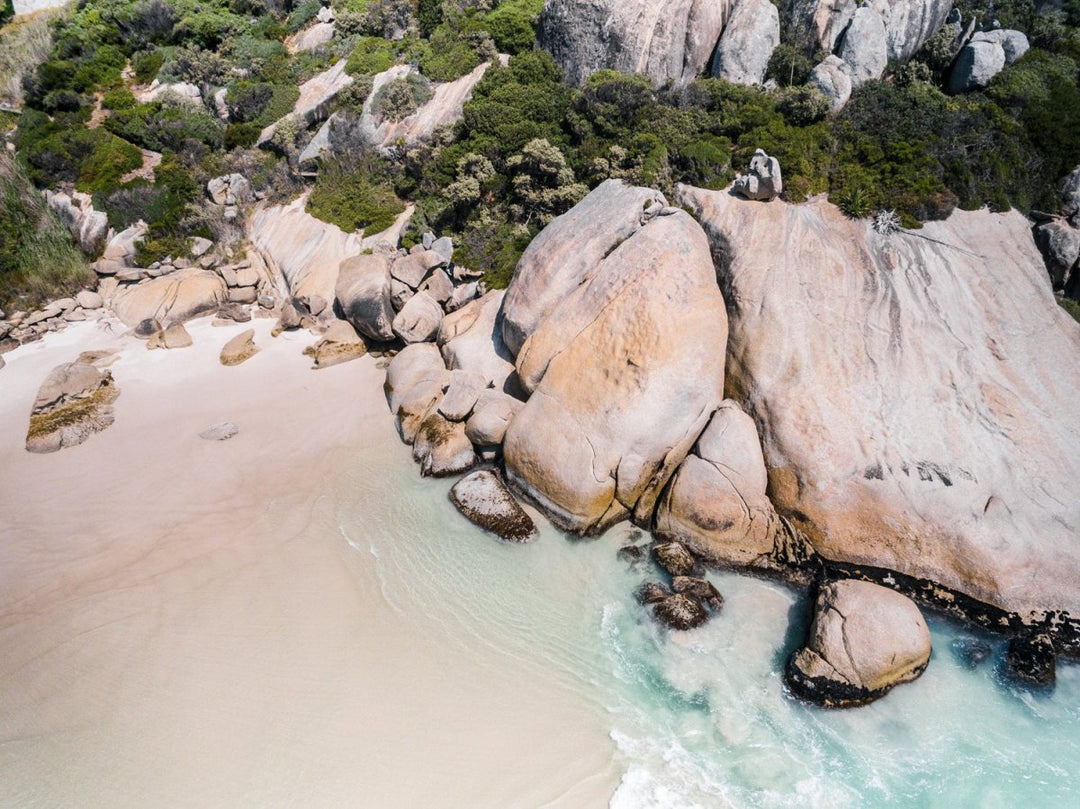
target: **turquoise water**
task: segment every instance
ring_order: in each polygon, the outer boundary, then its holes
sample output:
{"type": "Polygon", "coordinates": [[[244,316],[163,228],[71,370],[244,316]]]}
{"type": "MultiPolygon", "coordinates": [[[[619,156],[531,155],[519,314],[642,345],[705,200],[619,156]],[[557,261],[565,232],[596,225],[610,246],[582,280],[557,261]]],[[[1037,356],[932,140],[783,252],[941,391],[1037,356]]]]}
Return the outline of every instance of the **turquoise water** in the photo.
{"type": "Polygon", "coordinates": [[[645,807],[968,807],[1013,809],[1080,806],[1076,764],[1080,759],[1080,667],[1059,665],[1057,689],[1050,695],[1034,695],[1008,687],[996,677],[1003,644],[991,636],[980,636],[994,646],[991,659],[969,670],[953,650],[953,643],[976,634],[932,618],[933,658],[923,677],[867,707],[842,712],[809,707],[785,696],[780,673],[807,617],[803,596],[776,583],[725,573],[708,574],[727,600],[722,613],[698,630],[680,634],[661,631],[635,602],[631,593],[654,572],[648,562],[634,566],[615,558],[619,546],[648,539],[627,525],[594,540],[575,540],[542,523],[540,541],[528,546],[504,545],[471,527],[447,502],[448,481],[420,480],[402,448],[403,461],[392,469],[367,468],[361,459],[345,483],[352,494],[339,509],[340,532],[356,553],[374,560],[383,596],[392,607],[421,617],[450,641],[501,666],[509,660],[583,692],[608,721],[624,775],[609,805],[618,809],[645,807]]]}

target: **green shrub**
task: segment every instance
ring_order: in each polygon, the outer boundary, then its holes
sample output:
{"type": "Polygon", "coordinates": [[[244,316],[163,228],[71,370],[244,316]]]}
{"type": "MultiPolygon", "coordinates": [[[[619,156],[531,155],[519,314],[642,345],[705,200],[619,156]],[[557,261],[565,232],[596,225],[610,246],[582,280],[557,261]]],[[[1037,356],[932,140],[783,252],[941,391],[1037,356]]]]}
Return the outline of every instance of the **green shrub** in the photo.
{"type": "Polygon", "coordinates": [[[500,52],[513,55],[532,49],[536,36],[536,29],[544,3],[543,0],[505,0],[492,11],[482,17],[479,24],[488,32],[500,52]]]}
{"type": "Polygon", "coordinates": [[[295,33],[306,27],[317,15],[322,5],[320,0],[303,0],[303,2],[299,3],[288,16],[285,23],[285,28],[290,34],[295,33]]]}
{"type": "Polygon", "coordinates": [[[396,53],[392,43],[380,37],[363,37],[358,41],[348,59],[345,69],[347,73],[353,76],[382,73],[395,63],[396,53]]]}
{"type": "Polygon", "coordinates": [[[4,0],[0,5],[0,25],[5,23],[14,16],[14,8],[12,0],[4,0]]]}
{"type": "Polygon", "coordinates": [[[1069,298],[1059,298],[1058,302],[1065,310],[1070,315],[1080,324],[1080,302],[1069,298]]]}
{"type": "Polygon", "coordinates": [[[412,114],[433,95],[427,82],[422,78],[410,73],[408,76],[391,81],[383,85],[373,99],[372,106],[373,112],[390,121],[400,121],[412,114]]]}
{"type": "Polygon", "coordinates": [[[255,144],[262,130],[257,124],[249,123],[231,123],[226,126],[223,138],[224,149],[230,150],[238,148],[249,148],[255,144]]]}
{"type": "Polygon", "coordinates": [[[495,54],[494,44],[485,32],[479,31],[468,33],[453,29],[448,23],[443,23],[433,33],[428,46],[419,58],[418,67],[425,76],[435,81],[445,82],[452,81],[470,72],[482,62],[492,58],[495,54]]]}
{"type": "Polygon", "coordinates": [[[401,212],[405,210],[405,205],[396,195],[389,184],[374,177],[366,168],[346,166],[329,162],[321,167],[318,178],[307,203],[307,211],[317,218],[335,225],[347,232],[363,229],[369,233],[378,233],[390,227],[401,212]]]}
{"type": "Polygon", "coordinates": [[[226,99],[230,120],[239,123],[246,123],[256,120],[261,115],[273,96],[273,90],[270,85],[262,83],[244,82],[239,82],[229,91],[226,99]]]}
{"type": "Polygon", "coordinates": [[[105,93],[102,99],[102,106],[107,109],[112,110],[119,110],[130,109],[136,106],[138,102],[133,93],[125,87],[116,88],[105,93]]]}
{"type": "Polygon", "coordinates": [[[140,51],[133,55],[131,62],[137,81],[141,84],[150,84],[157,75],[164,61],[164,54],[159,48],[148,51],[140,51]]]}
{"type": "Polygon", "coordinates": [[[129,109],[119,110],[106,119],[105,126],[108,130],[144,148],[159,151],[167,150],[180,151],[185,147],[187,141],[199,141],[214,150],[222,146],[224,126],[217,118],[209,115],[204,108],[184,103],[171,103],[163,101],[156,101],[148,104],[141,104],[129,109]]]}
{"type": "Polygon", "coordinates": [[[16,163],[6,152],[0,152],[0,306],[10,311],[14,308],[31,308],[57,298],[72,294],[95,282],[95,274],[88,266],[66,227],[56,217],[16,163]]]}

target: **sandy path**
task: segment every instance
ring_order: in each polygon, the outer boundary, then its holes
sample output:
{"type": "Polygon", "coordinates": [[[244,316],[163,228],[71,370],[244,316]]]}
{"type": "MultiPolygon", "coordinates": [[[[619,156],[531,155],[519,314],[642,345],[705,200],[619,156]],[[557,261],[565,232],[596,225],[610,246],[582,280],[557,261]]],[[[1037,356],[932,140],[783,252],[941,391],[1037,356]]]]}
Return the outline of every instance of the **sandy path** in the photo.
{"type": "Polygon", "coordinates": [[[241,328],[213,328],[205,321],[189,326],[196,345],[176,352],[154,351],[85,323],[10,353],[0,376],[0,784],[0,807],[409,807],[604,806],[618,777],[601,716],[571,688],[501,661],[479,659],[461,644],[444,644],[422,619],[400,614],[382,596],[373,561],[344,543],[325,500],[341,496],[341,469],[361,452],[373,472],[404,457],[380,394],[382,375],[370,358],[315,372],[300,350],[313,339],[304,333],[269,339],[270,320],[254,323],[263,352],[237,368],[223,368],[215,360],[221,345],[241,328]],[[22,450],[27,414],[37,386],[50,368],[86,349],[111,346],[123,349],[112,369],[120,390],[115,425],[79,446],[41,457],[22,450]],[[240,425],[240,434],[228,442],[203,442],[196,433],[226,418],[240,425]]]}

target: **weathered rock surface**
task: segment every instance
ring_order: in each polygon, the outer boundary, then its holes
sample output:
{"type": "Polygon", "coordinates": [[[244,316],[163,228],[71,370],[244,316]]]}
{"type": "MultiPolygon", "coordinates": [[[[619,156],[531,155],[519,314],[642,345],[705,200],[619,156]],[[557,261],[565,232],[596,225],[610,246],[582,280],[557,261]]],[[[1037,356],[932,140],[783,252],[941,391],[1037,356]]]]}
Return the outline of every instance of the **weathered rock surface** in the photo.
{"type": "Polygon", "coordinates": [[[1033,231],[1035,242],[1043,256],[1054,290],[1063,290],[1070,286],[1077,262],[1080,257],[1080,230],[1062,221],[1050,221],[1038,225],[1033,231]]]}
{"type": "Polygon", "coordinates": [[[460,370],[450,370],[448,377],[448,385],[438,409],[441,414],[450,421],[465,421],[471,413],[482,391],[486,388],[487,382],[482,375],[475,372],[460,370]]]}
{"type": "Polygon", "coordinates": [[[501,391],[488,388],[481,392],[466,423],[466,434],[475,446],[492,446],[502,444],[509,425],[523,405],[522,401],[501,391]]]}
{"type": "Polygon", "coordinates": [[[392,325],[395,315],[391,300],[390,271],[389,257],[371,254],[354,256],[341,263],[335,290],[335,295],[345,317],[362,335],[378,341],[392,340],[394,336],[392,325]]]}
{"type": "Polygon", "coordinates": [[[1005,670],[1009,676],[1023,684],[1031,686],[1049,686],[1054,684],[1056,677],[1056,657],[1052,639],[1045,633],[1025,634],[1010,639],[1005,658],[1005,670]]]}
{"type": "Polygon", "coordinates": [[[948,88],[951,92],[958,93],[982,88],[987,86],[992,78],[998,74],[1005,66],[1006,60],[1005,52],[1001,43],[997,41],[974,39],[962,48],[950,72],[948,88]]]}
{"type": "Polygon", "coordinates": [[[26,441],[26,450],[33,453],[46,453],[81,444],[94,433],[104,430],[114,422],[113,404],[120,392],[113,382],[110,372],[100,370],[90,362],[80,360],[55,367],[46,378],[39,389],[32,407],[26,441]]]}
{"type": "Polygon", "coordinates": [[[824,199],[800,205],[753,205],[728,194],[681,187],[679,200],[697,212],[712,242],[731,317],[727,391],[757,417],[774,507],[803,533],[817,553],[829,559],[893,570],[941,585],[1013,613],[1063,610],[1080,617],[1080,497],[1080,398],[1080,329],[1056,302],[1026,220],[1019,213],[955,212],[946,222],[928,222],[917,234],[878,235],[866,222],[851,221],[824,199]]]}
{"type": "Polygon", "coordinates": [[[972,41],[983,41],[996,42],[1000,44],[1005,55],[1005,64],[1010,65],[1022,56],[1031,48],[1027,36],[1020,31],[1007,29],[995,29],[995,30],[976,32],[972,37],[972,41]]]}
{"type": "Polygon", "coordinates": [[[116,315],[126,326],[133,327],[145,319],[155,319],[161,322],[182,322],[204,314],[213,313],[228,301],[228,290],[222,278],[216,273],[196,268],[189,268],[174,271],[168,275],[146,280],[134,285],[119,288],[112,297],[111,308],[116,315]]]}
{"type": "Polygon", "coordinates": [[[81,290],[75,297],[77,304],[84,309],[90,310],[102,308],[103,304],[102,297],[96,292],[89,290],[81,290]]]}
{"type": "Polygon", "coordinates": [[[697,554],[723,564],[752,566],[765,564],[764,558],[773,552],[778,520],[766,493],[768,479],[756,426],[734,401],[725,400],[715,413],[691,454],[680,464],[657,509],[654,528],[658,535],[683,542],[697,554]]]}
{"type": "Polygon", "coordinates": [[[364,356],[367,352],[367,347],[364,341],[349,322],[341,320],[335,320],[323,334],[320,340],[304,352],[314,358],[314,368],[324,368],[343,363],[364,356]]]}
{"type": "Polygon", "coordinates": [[[539,536],[534,522],[510,493],[497,473],[491,470],[482,469],[465,476],[453,486],[449,495],[452,503],[473,523],[507,541],[521,543],[533,541],[539,536]]]}
{"type": "Polygon", "coordinates": [[[843,107],[849,99],[853,88],[850,67],[838,56],[830,55],[817,65],[812,71],[808,82],[819,89],[824,95],[830,99],[833,111],[837,111],[843,107]]]}
{"type": "Polygon", "coordinates": [[[520,391],[512,356],[502,337],[501,305],[504,299],[504,291],[498,290],[489,293],[445,317],[439,327],[437,342],[448,368],[469,371],[480,374],[489,385],[500,391],[516,394],[520,391]]]}
{"type": "Polygon", "coordinates": [[[692,576],[696,570],[697,563],[693,556],[685,546],[678,542],[666,542],[654,546],[653,554],[658,564],[673,577],[684,576],[692,576]]]}
{"type": "Polygon", "coordinates": [[[733,185],[733,191],[749,200],[764,201],[770,201],[781,195],[783,188],[782,173],[778,160],[768,155],[761,149],[757,149],[750,162],[748,173],[744,175],[737,175],[733,185]]]}
{"type": "Polygon", "coordinates": [[[683,631],[699,627],[707,621],[708,613],[700,602],[691,596],[684,594],[674,594],[656,602],[653,606],[653,613],[656,619],[670,628],[683,631]]]}
{"type": "Polygon", "coordinates": [[[1070,219],[1071,224],[1075,226],[1080,224],[1080,166],[1058,181],[1057,191],[1062,203],[1062,214],[1070,219]]]}
{"type": "Polygon", "coordinates": [[[855,89],[868,81],[880,78],[883,74],[888,62],[888,38],[884,19],[869,5],[862,5],[857,8],[849,25],[844,32],[837,55],[849,66],[852,85],[855,89]]]}
{"type": "Polygon", "coordinates": [[[412,454],[413,458],[420,466],[422,476],[441,477],[456,474],[466,471],[475,465],[476,459],[472,444],[465,434],[464,424],[447,420],[436,410],[432,410],[421,421],[414,440],[412,454]]]}
{"type": "Polygon", "coordinates": [[[737,0],[720,38],[710,71],[712,75],[734,83],[752,85],[763,83],[770,58],[780,40],[779,14],[775,5],[767,0],[737,0]]]}
{"type": "MultiPolygon", "coordinates": [[[[715,346],[726,343],[726,312],[703,231],[685,212],[673,209],[633,231],[619,208],[597,210],[588,197],[581,205],[613,224],[613,232],[631,232],[621,243],[600,237],[604,227],[572,211],[552,222],[537,241],[546,236],[547,244],[521,260],[503,304],[506,317],[511,299],[522,300],[521,290],[541,290],[542,306],[521,307],[529,316],[518,323],[538,323],[515,360],[519,381],[532,396],[510,424],[503,446],[509,480],[543,506],[562,527],[579,532],[597,531],[634,513],[641,522],[649,520],[663,486],[694,443],[723,396],[724,358],[715,346]],[[595,255],[599,251],[596,264],[559,260],[563,256],[595,255]],[[555,266],[537,260],[546,253],[559,261],[555,266]],[[549,296],[551,289],[570,292],[560,299],[549,296]],[[603,242],[617,245],[606,257],[603,242]],[[548,245],[562,241],[561,249],[549,252],[548,245]]],[[[639,188],[627,194],[604,184],[591,197],[629,196],[633,212],[639,216],[649,191],[639,188]]]]}
{"type": "Polygon", "coordinates": [[[199,437],[205,440],[224,441],[232,438],[239,432],[239,428],[235,423],[229,422],[223,422],[212,425],[200,433],[199,437]]]}
{"type": "Polygon", "coordinates": [[[906,62],[944,25],[953,6],[953,0],[871,0],[870,4],[885,22],[887,33],[887,57],[890,62],[906,62]]]}
{"type": "Polygon", "coordinates": [[[254,329],[248,329],[229,340],[222,349],[219,359],[222,365],[233,366],[240,364],[256,354],[259,350],[254,341],[254,329]]]}
{"type": "Polygon", "coordinates": [[[642,211],[658,202],[666,206],[664,196],[655,190],[628,185],[618,180],[607,180],[567,213],[559,217],[537,235],[522,255],[503,303],[503,337],[507,347],[516,357],[526,339],[557,306],[580,286],[589,280],[604,258],[616,247],[628,239],[642,227],[642,211]]]}
{"type": "Polygon", "coordinates": [[[728,0],[549,0],[545,3],[538,32],[540,46],[549,51],[563,68],[570,84],[581,84],[591,74],[601,69],[613,69],[627,73],[643,73],[657,83],[690,81],[704,70],[717,45],[732,5],[728,0]]]}
{"type": "Polygon", "coordinates": [[[194,344],[191,336],[182,323],[175,322],[148,338],[147,349],[174,349],[188,347],[194,344]]]}
{"type": "Polygon", "coordinates": [[[356,233],[346,234],[335,226],[319,220],[305,212],[306,197],[301,197],[286,206],[271,206],[256,210],[252,216],[250,232],[252,241],[268,265],[271,275],[283,278],[276,291],[284,295],[290,291],[295,295],[317,295],[328,301],[334,300],[340,265],[347,259],[360,255],[363,250],[362,236],[356,233]]]}
{"type": "Polygon", "coordinates": [[[789,29],[798,32],[798,41],[812,47],[816,46],[831,53],[835,48],[838,40],[850,22],[858,5],[856,0],[787,0],[785,14],[789,29]]]}
{"type": "Polygon", "coordinates": [[[423,418],[437,407],[442,397],[449,376],[437,347],[430,343],[417,343],[406,347],[395,356],[388,366],[384,389],[390,410],[395,417],[400,434],[406,443],[413,443],[423,418]]]}
{"type": "Polygon", "coordinates": [[[719,612],[723,606],[723,597],[711,582],[706,579],[692,576],[675,576],[672,583],[674,592],[691,596],[697,599],[714,612],[719,612]]]}
{"type": "Polygon", "coordinates": [[[285,44],[288,50],[292,53],[310,51],[314,50],[327,43],[334,37],[335,27],[332,22],[317,22],[309,27],[287,38],[285,44]]]}
{"type": "Polygon", "coordinates": [[[420,292],[409,299],[393,319],[392,327],[395,334],[407,343],[414,343],[435,340],[444,313],[438,302],[425,292],[420,292]]]}
{"type": "MultiPolygon", "coordinates": [[[[353,83],[354,78],[345,72],[347,60],[341,59],[331,68],[315,76],[299,86],[300,94],[293,109],[286,117],[296,120],[301,126],[305,128],[326,117],[330,106],[340,92],[353,83]]],[[[267,142],[273,137],[280,121],[269,125],[261,132],[257,141],[257,146],[267,142]]]]}
{"type": "Polygon", "coordinates": [[[926,667],[931,653],[930,634],[919,608],[906,596],[875,584],[854,580],[844,580],[821,586],[816,604],[814,617],[805,646],[791,657],[785,675],[787,683],[795,694],[805,699],[831,707],[845,707],[864,704],[882,696],[898,684],[916,679],[926,667]]]}

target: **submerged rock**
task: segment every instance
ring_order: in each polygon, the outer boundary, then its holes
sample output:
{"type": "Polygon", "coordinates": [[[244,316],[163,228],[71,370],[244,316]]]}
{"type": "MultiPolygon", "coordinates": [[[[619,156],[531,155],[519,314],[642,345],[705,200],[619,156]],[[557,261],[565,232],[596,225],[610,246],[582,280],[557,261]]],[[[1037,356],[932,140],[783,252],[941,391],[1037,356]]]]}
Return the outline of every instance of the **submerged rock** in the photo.
{"type": "Polygon", "coordinates": [[[693,575],[697,568],[697,563],[692,554],[680,542],[669,542],[656,545],[653,549],[653,554],[658,564],[673,577],[693,575]]]}
{"type": "Polygon", "coordinates": [[[114,423],[114,413],[112,405],[120,394],[109,371],[102,371],[89,362],[79,360],[58,366],[51,371],[40,387],[32,407],[26,441],[26,450],[33,453],[46,453],[81,444],[94,433],[102,431],[114,423]]]}
{"type": "Polygon", "coordinates": [[[635,596],[639,603],[646,605],[656,604],[669,598],[672,594],[670,590],[658,582],[645,582],[636,591],[635,596]]]}
{"type": "Polygon", "coordinates": [[[657,620],[669,627],[678,630],[689,630],[700,626],[708,620],[708,613],[698,600],[688,595],[682,594],[674,594],[653,604],[653,613],[657,620]]]}
{"type": "Polygon", "coordinates": [[[1012,678],[1025,685],[1040,686],[1050,686],[1054,684],[1056,675],[1056,657],[1052,639],[1045,633],[1021,635],[1010,639],[1005,658],[1005,670],[1012,678]]]}
{"type": "Polygon", "coordinates": [[[482,469],[468,475],[456,483],[450,491],[450,499],[462,514],[474,523],[508,541],[520,543],[533,541],[539,536],[533,521],[508,490],[497,473],[490,470],[482,469]]]}
{"type": "Polygon", "coordinates": [[[722,609],[724,601],[722,596],[712,583],[703,578],[688,576],[674,576],[673,581],[674,592],[691,596],[697,599],[714,612],[718,612],[722,609]]]}
{"type": "Polygon", "coordinates": [[[930,634],[919,608],[906,596],[884,587],[864,581],[844,580],[821,586],[806,646],[794,654],[788,663],[785,678],[793,693],[802,698],[829,707],[846,707],[864,704],[883,696],[896,685],[916,679],[926,667],[931,653],[930,634]]]}

